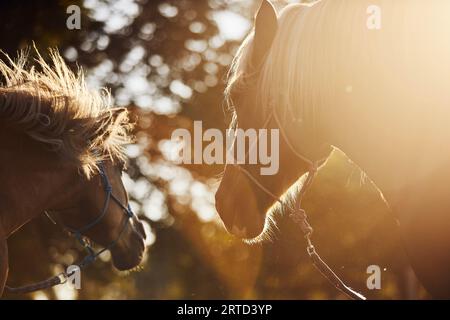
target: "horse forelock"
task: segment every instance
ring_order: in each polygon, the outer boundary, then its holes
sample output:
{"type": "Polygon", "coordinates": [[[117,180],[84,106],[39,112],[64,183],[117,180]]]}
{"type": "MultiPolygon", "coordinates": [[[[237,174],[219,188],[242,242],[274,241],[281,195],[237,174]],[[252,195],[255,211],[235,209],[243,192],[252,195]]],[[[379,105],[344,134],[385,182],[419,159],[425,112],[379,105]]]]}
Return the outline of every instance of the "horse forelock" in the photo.
{"type": "Polygon", "coordinates": [[[37,58],[33,60],[37,63],[36,67],[26,65],[30,61],[28,53],[22,52],[17,60],[13,61],[9,56],[5,54],[5,59],[0,61],[0,69],[4,82],[0,87],[0,119],[6,128],[10,127],[27,135],[33,140],[49,147],[51,151],[61,154],[65,159],[74,161],[88,176],[98,169],[97,162],[107,159],[121,161],[125,159],[123,145],[130,141],[129,133],[131,128],[126,110],[111,108],[110,93],[105,89],[99,90],[90,90],[86,84],[83,72],[80,68],[76,74],[70,70],[59,53],[55,49],[50,51],[51,62],[47,63],[36,49],[37,58]]]}

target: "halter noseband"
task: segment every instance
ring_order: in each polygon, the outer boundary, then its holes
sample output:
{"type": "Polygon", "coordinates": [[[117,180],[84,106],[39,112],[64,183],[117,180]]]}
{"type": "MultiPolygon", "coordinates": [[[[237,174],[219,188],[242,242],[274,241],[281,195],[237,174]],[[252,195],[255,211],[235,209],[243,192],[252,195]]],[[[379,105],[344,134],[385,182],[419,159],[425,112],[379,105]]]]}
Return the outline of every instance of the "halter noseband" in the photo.
{"type": "MultiPolygon", "coordinates": [[[[312,161],[301,154],[294,148],[282,126],[275,111],[272,111],[265,122],[264,129],[273,117],[279,128],[281,135],[285,142],[296,157],[309,164],[308,175],[300,190],[295,207],[288,206],[288,208],[291,212],[289,216],[300,228],[307,242],[307,246],[306,250],[313,264],[320,273],[336,288],[350,298],[356,300],[367,300],[364,296],[346,285],[337,275],[322,259],[316,251],[311,239],[313,229],[307,220],[307,215],[301,204],[304,195],[312,183],[317,173],[319,164],[327,159],[312,161]]],[[[283,207],[287,206],[280,198],[268,189],[253,176],[251,172],[235,161],[234,165],[240,171],[262,191],[283,207]]],[[[254,146],[253,144],[247,153],[246,157],[250,151],[254,146]]]]}
{"type": "Polygon", "coordinates": [[[100,215],[92,221],[80,229],[73,229],[66,226],[62,227],[74,236],[83,247],[87,250],[88,254],[78,265],[81,268],[85,267],[95,261],[101,254],[115,246],[122,236],[131,218],[133,218],[134,214],[129,203],[125,206],[113,193],[113,189],[106,172],[103,161],[98,164],[100,178],[106,195],[103,208],[100,215]],[[101,222],[101,221],[107,214],[111,199],[121,208],[126,216],[126,219],[124,224],[116,239],[112,241],[98,252],[95,252],[91,245],[84,239],[83,234],[101,222]]]}
{"type": "MultiPolygon", "coordinates": [[[[87,254],[80,262],[76,264],[80,269],[84,268],[95,262],[98,257],[106,251],[109,250],[115,246],[121,238],[131,219],[135,216],[129,203],[125,206],[113,193],[113,189],[109,180],[103,161],[98,164],[99,173],[104,191],[106,195],[102,211],[99,216],[85,226],[78,229],[73,229],[61,224],[62,228],[74,236],[87,252],[87,254]],[[95,252],[94,248],[85,240],[83,235],[84,233],[100,223],[107,213],[111,199],[122,209],[126,217],[126,219],[116,239],[112,241],[99,251],[95,252]]],[[[45,289],[61,284],[65,283],[71,275],[66,272],[63,272],[49,279],[32,284],[16,288],[5,286],[6,292],[11,293],[23,294],[45,289]]],[[[50,217],[46,211],[47,215],[52,222],[56,224],[55,220],[50,217]]]]}

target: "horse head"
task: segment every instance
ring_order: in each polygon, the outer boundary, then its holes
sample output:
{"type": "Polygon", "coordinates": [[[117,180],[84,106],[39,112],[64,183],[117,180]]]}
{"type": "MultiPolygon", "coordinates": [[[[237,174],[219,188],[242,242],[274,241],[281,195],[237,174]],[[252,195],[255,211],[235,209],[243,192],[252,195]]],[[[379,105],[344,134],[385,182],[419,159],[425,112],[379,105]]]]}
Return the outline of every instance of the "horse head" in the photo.
{"type": "MultiPolygon", "coordinates": [[[[261,164],[252,164],[226,165],[222,179],[216,194],[216,208],[227,230],[237,236],[243,238],[254,238],[263,233],[268,226],[268,217],[267,212],[277,199],[283,195],[288,188],[310,169],[311,160],[318,157],[307,149],[317,149],[303,140],[301,151],[295,149],[298,145],[297,140],[292,144],[289,134],[295,132],[289,129],[295,128],[297,134],[309,131],[296,123],[283,124],[279,117],[272,101],[270,106],[261,99],[261,83],[271,77],[267,75],[267,65],[271,64],[271,53],[274,41],[281,41],[277,39],[280,26],[276,11],[269,1],[264,0],[258,12],[255,21],[254,32],[250,34],[241,46],[232,65],[227,88],[225,93],[234,111],[234,120],[231,126],[245,130],[252,128],[275,129],[280,131],[279,139],[271,142],[279,144],[279,169],[276,174],[268,175],[260,175],[261,164]]],[[[321,159],[330,152],[328,148],[326,153],[321,153],[321,159]]],[[[311,137],[305,134],[304,138],[311,137]]]]}
{"type": "MultiPolygon", "coordinates": [[[[8,65],[0,60],[0,70],[6,80],[6,85],[0,88],[0,172],[2,183],[0,187],[0,293],[6,280],[8,265],[6,239],[25,223],[44,212],[48,212],[59,221],[64,228],[73,234],[86,246],[85,236],[102,247],[110,250],[114,266],[120,270],[132,269],[141,263],[145,249],[145,233],[143,225],[131,210],[127,193],[121,179],[122,170],[125,163],[124,145],[130,141],[130,125],[127,109],[109,107],[109,94],[88,89],[81,72],[77,75],[70,71],[58,53],[53,51],[51,67],[39,56],[40,71],[24,68],[27,57],[23,57],[16,63],[10,60],[8,65]]],[[[92,253],[91,258],[97,255],[92,253]]]]}

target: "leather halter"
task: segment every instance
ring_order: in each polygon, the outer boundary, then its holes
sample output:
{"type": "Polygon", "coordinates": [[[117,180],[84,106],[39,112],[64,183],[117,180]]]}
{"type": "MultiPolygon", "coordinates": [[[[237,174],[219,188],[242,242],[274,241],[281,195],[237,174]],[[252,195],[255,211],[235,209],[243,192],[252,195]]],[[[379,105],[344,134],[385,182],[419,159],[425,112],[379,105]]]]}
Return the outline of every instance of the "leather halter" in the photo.
{"type": "MultiPolygon", "coordinates": [[[[282,138],[296,157],[309,164],[309,168],[307,178],[303,184],[296,201],[295,207],[287,207],[290,212],[289,216],[300,228],[307,242],[307,252],[313,264],[316,268],[333,286],[353,300],[367,300],[364,296],[346,285],[338,276],[323,260],[317,252],[311,240],[313,229],[307,221],[307,215],[301,204],[303,197],[306,192],[311,185],[317,173],[319,164],[323,162],[327,158],[318,160],[312,161],[295,150],[286,133],[283,128],[275,111],[271,111],[264,125],[266,127],[273,117],[281,133],[282,138]]],[[[279,197],[274,194],[262,184],[249,171],[236,162],[234,165],[255,185],[266,194],[283,207],[288,206],[279,197]]],[[[249,150],[254,147],[254,144],[249,150]]]]}
{"type": "MultiPolygon", "coordinates": [[[[129,203],[125,206],[113,193],[113,189],[106,172],[103,161],[98,164],[99,173],[105,194],[106,195],[102,211],[98,217],[80,229],[74,229],[66,226],[60,223],[61,227],[75,237],[86,250],[87,254],[80,262],[76,264],[80,270],[95,262],[98,257],[106,251],[109,250],[115,246],[121,238],[131,219],[135,216],[129,203]],[[85,240],[83,235],[84,233],[100,223],[102,219],[106,216],[111,200],[112,200],[122,209],[126,217],[125,223],[124,224],[115,240],[112,241],[99,251],[95,252],[94,248],[85,240]]],[[[71,275],[66,272],[63,272],[46,280],[16,288],[7,286],[5,286],[5,291],[8,293],[23,294],[45,289],[66,283],[71,275]]],[[[46,214],[53,223],[57,224],[53,218],[46,212],[46,214]]]]}

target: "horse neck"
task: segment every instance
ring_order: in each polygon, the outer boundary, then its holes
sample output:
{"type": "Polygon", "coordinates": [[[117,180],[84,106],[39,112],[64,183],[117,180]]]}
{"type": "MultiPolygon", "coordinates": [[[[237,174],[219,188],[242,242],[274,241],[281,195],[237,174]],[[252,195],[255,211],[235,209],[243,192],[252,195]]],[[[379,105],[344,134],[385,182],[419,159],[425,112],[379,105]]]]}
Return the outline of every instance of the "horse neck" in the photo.
{"type": "Polygon", "coordinates": [[[366,173],[369,178],[374,182],[390,205],[394,206],[401,196],[408,193],[410,189],[423,185],[421,181],[440,168],[445,167],[450,157],[450,152],[444,147],[450,136],[446,123],[450,113],[445,107],[448,96],[444,95],[440,96],[436,95],[436,102],[430,105],[422,103],[422,99],[416,99],[414,92],[420,92],[418,88],[412,87],[407,95],[400,92],[398,97],[386,95],[384,88],[380,89],[378,95],[370,95],[371,99],[363,99],[356,96],[353,100],[338,97],[324,112],[323,127],[327,130],[326,135],[331,144],[341,150],[366,173]]]}
{"type": "Polygon", "coordinates": [[[67,182],[60,178],[56,169],[56,162],[41,144],[34,142],[23,134],[9,132],[5,129],[0,129],[0,148],[2,151],[0,154],[0,175],[1,179],[0,190],[0,231],[6,238],[24,224],[41,214],[44,210],[49,209],[56,205],[65,194],[65,192],[61,192],[67,186],[67,182]],[[57,194],[54,190],[58,190],[57,194]]]}
{"type": "Polygon", "coordinates": [[[396,200],[397,195],[404,189],[406,184],[409,180],[408,177],[414,169],[415,164],[412,155],[410,146],[402,144],[403,139],[401,135],[396,135],[396,129],[398,129],[398,123],[394,119],[386,120],[387,118],[380,114],[368,112],[363,108],[350,106],[346,108],[331,108],[326,121],[326,125],[327,135],[332,146],[340,150],[366,174],[376,185],[388,203],[393,204],[396,200]]]}

